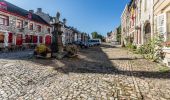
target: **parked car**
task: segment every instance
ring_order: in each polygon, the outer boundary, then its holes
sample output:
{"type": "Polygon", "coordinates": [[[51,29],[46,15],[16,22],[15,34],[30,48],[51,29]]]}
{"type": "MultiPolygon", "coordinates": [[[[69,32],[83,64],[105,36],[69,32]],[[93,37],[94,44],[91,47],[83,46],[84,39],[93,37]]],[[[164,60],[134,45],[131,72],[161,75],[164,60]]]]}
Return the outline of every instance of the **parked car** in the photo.
{"type": "Polygon", "coordinates": [[[101,39],[90,39],[88,43],[89,43],[90,46],[96,46],[101,45],[101,39]]]}
{"type": "Polygon", "coordinates": [[[87,42],[78,41],[74,42],[74,44],[81,47],[82,48],[88,48],[89,46],[88,42],[87,42]]]}

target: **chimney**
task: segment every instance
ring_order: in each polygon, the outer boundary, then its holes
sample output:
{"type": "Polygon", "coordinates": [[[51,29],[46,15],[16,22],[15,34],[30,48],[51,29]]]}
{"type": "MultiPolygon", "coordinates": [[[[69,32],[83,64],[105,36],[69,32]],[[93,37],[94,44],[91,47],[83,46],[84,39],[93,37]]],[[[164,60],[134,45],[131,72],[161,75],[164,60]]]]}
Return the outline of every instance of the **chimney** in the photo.
{"type": "Polygon", "coordinates": [[[29,12],[34,13],[34,10],[29,10],[29,12]]]}
{"type": "Polygon", "coordinates": [[[40,13],[42,13],[42,8],[37,8],[37,12],[40,13]]]}

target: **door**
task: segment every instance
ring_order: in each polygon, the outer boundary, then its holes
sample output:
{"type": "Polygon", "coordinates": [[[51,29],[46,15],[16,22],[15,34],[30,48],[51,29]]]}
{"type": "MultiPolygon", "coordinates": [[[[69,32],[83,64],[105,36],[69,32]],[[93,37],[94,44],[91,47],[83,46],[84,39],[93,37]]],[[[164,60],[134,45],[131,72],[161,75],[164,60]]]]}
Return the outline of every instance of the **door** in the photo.
{"type": "Polygon", "coordinates": [[[21,46],[23,42],[22,39],[22,34],[17,34],[16,39],[16,45],[21,46]]]}

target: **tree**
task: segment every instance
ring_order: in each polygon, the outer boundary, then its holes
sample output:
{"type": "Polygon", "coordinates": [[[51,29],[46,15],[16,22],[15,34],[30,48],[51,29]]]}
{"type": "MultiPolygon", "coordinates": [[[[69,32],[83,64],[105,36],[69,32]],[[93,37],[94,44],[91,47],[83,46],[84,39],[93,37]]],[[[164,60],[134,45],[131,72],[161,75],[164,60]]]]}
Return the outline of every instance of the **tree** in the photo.
{"type": "Polygon", "coordinates": [[[91,34],[93,39],[98,38],[98,33],[96,32],[92,32],[91,34]]]}
{"type": "Polygon", "coordinates": [[[110,37],[112,32],[111,30],[111,32],[107,32],[107,36],[110,37]]]}
{"type": "Polygon", "coordinates": [[[92,32],[91,35],[92,33],[92,38],[95,39],[101,39],[103,41],[104,38],[105,37],[100,34],[96,32],[92,32]]]}
{"type": "Polygon", "coordinates": [[[117,36],[116,34],[117,37],[116,38],[119,43],[121,42],[121,27],[120,25],[117,29],[117,36]]]}

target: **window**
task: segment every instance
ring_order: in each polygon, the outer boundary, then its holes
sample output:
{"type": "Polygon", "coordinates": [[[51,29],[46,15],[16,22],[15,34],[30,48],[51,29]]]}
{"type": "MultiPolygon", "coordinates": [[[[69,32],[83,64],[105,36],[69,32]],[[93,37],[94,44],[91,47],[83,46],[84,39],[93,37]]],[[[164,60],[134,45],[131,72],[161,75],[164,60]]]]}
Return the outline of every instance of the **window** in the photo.
{"type": "Polygon", "coordinates": [[[25,35],[25,43],[33,43],[33,36],[31,35],[25,35]]]}
{"type": "Polygon", "coordinates": [[[166,19],[166,15],[164,14],[160,14],[157,18],[157,27],[158,33],[163,34],[166,32],[166,21],[165,23],[166,19]]]}
{"type": "Polygon", "coordinates": [[[30,23],[29,28],[31,30],[33,30],[33,23],[30,23]]]}
{"type": "Polygon", "coordinates": [[[9,17],[8,16],[0,15],[0,25],[4,25],[8,26],[9,24],[9,17]]]}
{"type": "Polygon", "coordinates": [[[40,32],[41,32],[41,26],[39,25],[37,25],[37,31],[40,32]]]}
{"type": "Polygon", "coordinates": [[[47,29],[48,33],[50,33],[50,28],[47,29]]]}
{"type": "Polygon", "coordinates": [[[23,21],[21,20],[17,20],[16,25],[17,28],[23,28],[23,21]]]}

